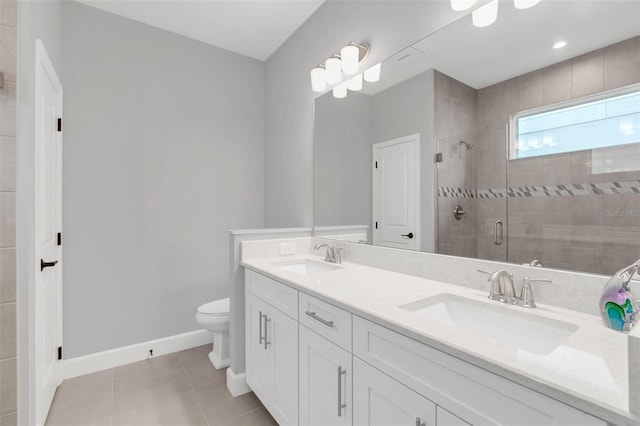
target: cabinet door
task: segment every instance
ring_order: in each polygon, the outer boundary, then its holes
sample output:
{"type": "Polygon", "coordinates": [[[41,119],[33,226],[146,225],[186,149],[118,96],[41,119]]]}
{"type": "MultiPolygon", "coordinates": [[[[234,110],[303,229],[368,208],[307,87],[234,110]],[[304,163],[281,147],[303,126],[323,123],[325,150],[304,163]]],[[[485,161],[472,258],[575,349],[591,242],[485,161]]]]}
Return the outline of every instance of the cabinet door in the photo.
{"type": "Polygon", "coordinates": [[[273,389],[271,405],[267,407],[279,425],[298,425],[298,322],[272,307],[268,314],[268,326],[267,330],[268,347],[273,353],[273,364],[271,368],[273,372],[273,389]]]}
{"type": "Polygon", "coordinates": [[[432,402],[406,387],[358,358],[353,357],[353,413],[354,425],[380,426],[399,425],[436,426],[436,405],[432,402]]]}
{"type": "Polygon", "coordinates": [[[300,366],[300,424],[324,426],[333,425],[350,425],[352,414],[352,368],[351,354],[303,326],[299,326],[300,366]]]}
{"type": "Polygon", "coordinates": [[[270,405],[273,395],[272,389],[273,387],[273,351],[269,350],[269,345],[265,346],[265,334],[269,331],[265,328],[269,325],[267,319],[269,308],[267,304],[250,293],[245,293],[245,317],[246,378],[247,383],[265,406],[270,405]]]}
{"type": "Polygon", "coordinates": [[[446,410],[439,406],[437,408],[437,426],[471,426],[471,425],[458,417],[452,414],[446,410]]]}

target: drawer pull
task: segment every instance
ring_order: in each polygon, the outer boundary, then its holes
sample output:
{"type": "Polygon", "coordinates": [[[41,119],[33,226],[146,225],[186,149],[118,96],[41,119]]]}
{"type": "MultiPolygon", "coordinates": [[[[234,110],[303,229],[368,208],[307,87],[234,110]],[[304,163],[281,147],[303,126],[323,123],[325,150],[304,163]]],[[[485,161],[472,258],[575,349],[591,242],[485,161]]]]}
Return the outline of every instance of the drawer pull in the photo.
{"type": "Polygon", "coordinates": [[[334,327],[334,322],[332,321],[328,321],[318,316],[317,315],[315,312],[305,311],[305,314],[310,317],[322,323],[323,324],[328,326],[332,328],[334,327]]]}
{"type": "Polygon", "coordinates": [[[339,366],[338,369],[338,417],[342,417],[342,408],[346,408],[346,404],[343,404],[342,399],[342,374],[346,375],[346,370],[343,370],[341,366],[339,366]]]}
{"type": "MultiPolygon", "coordinates": [[[[263,341],[264,337],[263,336],[263,325],[262,321],[263,315],[262,311],[259,311],[259,345],[261,345],[263,341]]],[[[265,315],[264,315],[265,317],[267,316],[265,315]]]]}
{"type": "Polygon", "coordinates": [[[272,343],[268,340],[268,324],[271,320],[265,314],[264,331],[264,349],[266,350],[268,349],[268,345],[272,343]]]}

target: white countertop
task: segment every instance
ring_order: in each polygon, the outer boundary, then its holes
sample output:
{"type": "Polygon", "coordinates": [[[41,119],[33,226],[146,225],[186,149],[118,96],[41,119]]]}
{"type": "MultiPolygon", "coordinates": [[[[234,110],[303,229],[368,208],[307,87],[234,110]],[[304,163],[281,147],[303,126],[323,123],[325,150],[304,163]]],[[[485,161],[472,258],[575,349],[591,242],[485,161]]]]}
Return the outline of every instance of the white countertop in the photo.
{"type": "Polygon", "coordinates": [[[486,292],[464,287],[347,262],[340,265],[340,269],[318,272],[305,276],[286,271],[272,264],[285,260],[310,259],[322,262],[323,257],[306,255],[243,261],[241,265],[336,305],[364,318],[372,321],[496,374],[617,425],[638,425],[638,420],[629,411],[628,336],[606,328],[598,316],[541,304],[535,309],[528,309],[488,300],[486,292]],[[398,306],[443,293],[458,295],[486,303],[575,324],[580,327],[566,341],[547,355],[530,353],[460,329],[425,319],[398,306]]]}

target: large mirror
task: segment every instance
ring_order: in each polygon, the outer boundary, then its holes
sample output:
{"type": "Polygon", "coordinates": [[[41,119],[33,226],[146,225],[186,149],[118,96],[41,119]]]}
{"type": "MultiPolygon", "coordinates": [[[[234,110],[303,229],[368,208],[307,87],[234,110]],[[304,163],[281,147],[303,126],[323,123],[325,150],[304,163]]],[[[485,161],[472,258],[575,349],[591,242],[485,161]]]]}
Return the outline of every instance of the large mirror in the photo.
{"type": "Polygon", "coordinates": [[[532,8],[518,11],[511,0],[500,1],[497,21],[489,27],[476,28],[468,15],[383,61],[380,80],[337,100],[330,91],[315,99],[314,110],[314,218],[316,234],[379,245],[508,262],[595,273],[610,274],[640,258],[640,2],[607,0],[542,1],[532,8]]]}

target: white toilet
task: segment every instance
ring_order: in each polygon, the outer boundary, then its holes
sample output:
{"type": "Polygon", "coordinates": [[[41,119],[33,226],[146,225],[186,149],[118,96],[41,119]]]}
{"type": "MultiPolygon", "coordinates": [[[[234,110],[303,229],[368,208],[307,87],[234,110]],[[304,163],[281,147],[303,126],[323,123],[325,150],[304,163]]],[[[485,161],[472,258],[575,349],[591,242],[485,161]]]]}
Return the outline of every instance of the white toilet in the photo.
{"type": "Polygon", "coordinates": [[[203,328],[213,333],[213,350],[209,354],[209,358],[215,368],[218,369],[229,367],[230,361],[229,325],[230,307],[230,302],[229,298],[216,300],[202,305],[197,309],[196,319],[199,325],[203,328]]]}

